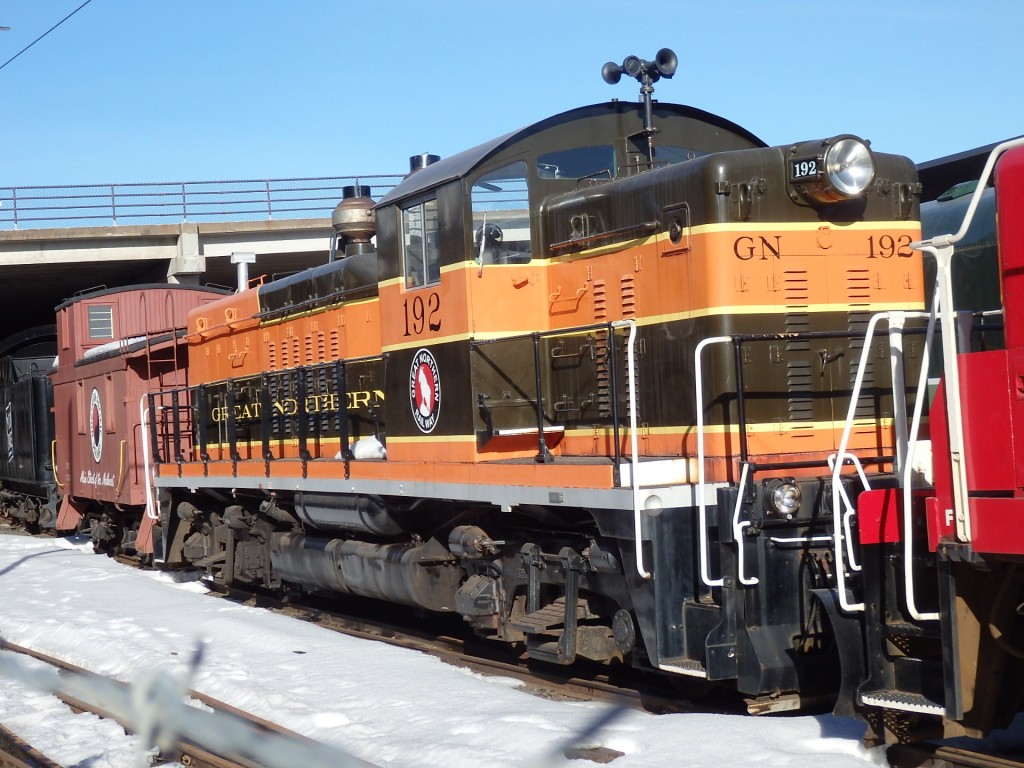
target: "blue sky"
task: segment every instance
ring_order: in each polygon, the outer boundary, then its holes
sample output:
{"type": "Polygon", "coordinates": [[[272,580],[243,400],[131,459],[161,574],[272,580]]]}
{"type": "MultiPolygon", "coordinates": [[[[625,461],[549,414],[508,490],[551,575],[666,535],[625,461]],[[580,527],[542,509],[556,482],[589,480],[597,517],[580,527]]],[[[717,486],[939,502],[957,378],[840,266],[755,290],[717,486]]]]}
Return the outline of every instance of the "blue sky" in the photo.
{"type": "MultiPolygon", "coordinates": [[[[865,0],[843,3],[806,0],[646,0],[546,0],[391,2],[318,0],[92,0],[89,4],[0,72],[0,186],[275,178],[406,172],[410,155],[428,152],[445,156],[568,108],[613,99],[636,100],[639,90],[633,79],[608,87],[599,76],[602,63],[636,55],[650,60],[662,46],[674,49],[680,61],[677,76],[657,84],[656,99],[693,105],[735,121],[773,145],[849,132],[871,139],[874,148],[923,161],[1024,134],[1024,100],[1019,96],[1024,2],[1017,0],[865,0]]],[[[78,0],[1,0],[0,65],[84,2],[78,0]]]]}

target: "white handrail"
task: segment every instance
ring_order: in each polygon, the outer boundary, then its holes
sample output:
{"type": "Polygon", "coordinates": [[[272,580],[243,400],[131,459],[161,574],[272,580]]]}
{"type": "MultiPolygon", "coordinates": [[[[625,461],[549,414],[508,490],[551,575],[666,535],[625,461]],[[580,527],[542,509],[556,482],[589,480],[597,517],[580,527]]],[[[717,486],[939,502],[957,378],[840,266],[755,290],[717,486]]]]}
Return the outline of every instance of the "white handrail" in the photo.
{"type": "Polygon", "coordinates": [[[706,338],[697,344],[694,352],[695,364],[695,403],[697,435],[698,489],[697,487],[699,517],[698,521],[700,574],[702,582],[709,587],[722,586],[725,581],[721,578],[713,579],[710,574],[707,528],[707,507],[704,495],[705,476],[704,445],[703,389],[701,356],[704,349],[710,345],[731,342],[730,335],[706,338]]]}
{"type": "MultiPolygon", "coordinates": [[[[846,510],[842,519],[846,540],[846,550],[850,568],[854,571],[861,571],[862,567],[857,561],[856,555],[853,544],[852,525],[852,519],[857,514],[842,483],[840,483],[838,489],[846,510]]],[[[848,461],[853,464],[859,476],[865,490],[870,490],[870,486],[860,461],[856,455],[847,453],[843,458],[844,462],[848,461]]],[[[830,470],[834,470],[838,454],[833,454],[828,457],[828,463],[830,470]]],[[[833,495],[833,504],[836,499],[833,495]]]]}
{"type": "Polygon", "coordinates": [[[804,536],[784,537],[773,536],[768,539],[772,542],[785,544],[788,543],[814,543],[827,542],[833,540],[831,535],[824,534],[822,535],[804,536]]]}
{"type": "Polygon", "coordinates": [[[151,474],[148,423],[149,409],[144,407],[148,395],[144,394],[140,399],[139,407],[140,411],[141,437],[145,484],[145,514],[148,519],[159,520],[159,514],[154,511],[153,496],[153,479],[151,474]]]}
{"type": "Polygon", "coordinates": [[[915,406],[908,438],[907,453],[900,480],[903,506],[903,568],[905,600],[910,617],[920,621],[937,621],[941,616],[936,612],[921,612],[916,605],[916,591],[914,586],[912,568],[913,555],[912,500],[911,475],[924,406],[930,358],[930,352],[941,298],[937,284],[932,304],[932,310],[929,314],[915,399],[915,406]]]}
{"type": "MultiPolygon", "coordinates": [[[[905,394],[897,398],[897,393],[906,393],[906,386],[903,365],[903,336],[906,314],[901,312],[893,312],[889,319],[890,377],[893,396],[895,462],[894,466],[897,476],[901,473],[906,459],[908,437],[905,404],[905,394]]],[[[867,485],[863,472],[861,472],[862,481],[867,485]]]]}
{"type": "MultiPolygon", "coordinates": [[[[855,603],[850,602],[846,590],[846,572],[843,550],[848,546],[852,546],[852,533],[848,534],[844,543],[844,531],[851,521],[848,514],[844,520],[840,513],[840,500],[845,499],[849,503],[840,481],[841,469],[850,455],[847,450],[869,356],[872,342],[876,327],[882,320],[890,321],[894,317],[898,318],[897,323],[901,325],[906,318],[927,318],[930,314],[922,312],[880,312],[870,318],[866,331],[843,432],[838,449],[835,455],[844,459],[834,462],[832,469],[833,538],[836,561],[836,575],[837,591],[842,609],[849,612],[862,611],[866,608],[863,602],[855,603]]],[[[919,397],[915,407],[920,407],[922,398],[919,397]]],[[[910,466],[909,458],[904,465],[910,466]]],[[[867,477],[861,476],[865,482],[867,477]]],[[[892,396],[896,396],[895,389],[892,396]]]]}
{"type": "Polygon", "coordinates": [[[630,413],[631,455],[630,479],[632,490],[635,556],[637,573],[644,579],[651,579],[651,573],[644,568],[642,545],[642,507],[640,501],[640,495],[637,417],[637,407],[635,385],[635,353],[636,321],[631,319],[612,322],[613,328],[629,327],[627,343],[627,364],[628,398],[630,413]]]}
{"type": "MultiPolygon", "coordinates": [[[[835,461],[832,469],[833,545],[836,561],[836,585],[841,608],[846,612],[864,611],[866,605],[862,602],[856,603],[850,602],[846,587],[846,567],[843,555],[844,546],[843,533],[843,523],[840,512],[842,493],[840,478],[841,469],[846,460],[835,461]]],[[[884,317],[888,318],[888,312],[873,315],[868,324],[862,349],[842,435],[836,455],[844,458],[847,454],[847,449],[865,372],[872,339],[876,325],[884,317]]]]}

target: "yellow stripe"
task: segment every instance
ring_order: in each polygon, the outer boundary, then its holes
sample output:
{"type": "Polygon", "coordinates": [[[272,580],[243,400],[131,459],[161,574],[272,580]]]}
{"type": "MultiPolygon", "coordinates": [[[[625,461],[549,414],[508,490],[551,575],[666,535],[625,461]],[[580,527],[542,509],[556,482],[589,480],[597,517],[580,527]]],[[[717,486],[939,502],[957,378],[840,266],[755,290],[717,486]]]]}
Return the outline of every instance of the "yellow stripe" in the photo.
{"type": "MultiPolygon", "coordinates": [[[[748,423],[745,429],[746,433],[758,433],[762,434],[809,431],[837,431],[845,428],[845,421],[824,421],[822,422],[784,422],[748,423]]],[[[693,425],[676,425],[674,426],[644,428],[638,433],[652,435],[679,435],[691,433],[693,425]]],[[[585,428],[566,430],[565,437],[592,437],[595,432],[611,434],[613,430],[608,426],[598,426],[589,429],[585,428]]],[[[870,419],[861,419],[853,422],[853,429],[863,428],[890,427],[895,421],[890,417],[876,420],[870,419]]],[[[739,431],[738,425],[706,425],[704,431],[710,434],[722,434],[735,433],[739,431]]],[[[623,427],[618,431],[623,435],[631,434],[630,429],[623,427]]]]}
{"type": "Polygon", "coordinates": [[[427,435],[412,435],[410,436],[387,436],[387,444],[398,444],[449,443],[476,443],[476,436],[472,435],[467,436],[463,435],[439,436],[427,435]]]}
{"type": "MultiPolygon", "coordinates": [[[[776,423],[752,423],[746,425],[746,432],[751,433],[774,433],[782,431],[794,432],[807,430],[822,431],[837,431],[845,428],[845,421],[825,421],[824,422],[776,423]]],[[[418,444],[431,443],[476,443],[476,435],[457,435],[441,436],[425,435],[393,436],[387,438],[388,443],[418,444]]],[[[689,424],[672,426],[647,428],[640,430],[643,434],[664,435],[687,434],[693,429],[689,424]]],[[[614,432],[610,426],[599,426],[589,429],[585,428],[566,430],[565,437],[592,437],[595,432],[610,435],[614,432]]],[[[888,427],[893,424],[893,418],[884,418],[879,420],[863,419],[853,421],[853,429],[864,428],[888,427]]],[[[730,433],[738,431],[738,426],[714,425],[705,425],[705,432],[712,434],[730,433]]],[[[624,427],[619,430],[620,435],[627,436],[631,434],[631,429],[624,427]]]]}
{"type": "MultiPolygon", "coordinates": [[[[877,221],[853,222],[846,224],[831,222],[822,222],[818,224],[810,222],[759,222],[738,224],[720,223],[694,226],[690,228],[691,235],[698,234],[748,232],[805,231],[814,233],[824,226],[838,233],[850,231],[855,232],[900,230],[915,231],[920,230],[920,222],[916,220],[908,221],[877,221]]],[[[667,239],[667,233],[659,233],[658,238],[667,239]]]]}
{"type": "MultiPolygon", "coordinates": [[[[817,224],[810,222],[761,222],[734,224],[730,223],[717,223],[694,226],[688,230],[691,237],[710,234],[799,232],[815,233],[824,226],[837,233],[878,231],[882,232],[901,231],[917,234],[920,230],[920,221],[906,221],[876,221],[843,223],[827,222],[817,224]]],[[[535,256],[527,264],[488,264],[483,267],[486,272],[495,269],[521,269],[526,266],[543,267],[636,247],[647,246],[670,240],[669,232],[660,232],[652,235],[583,250],[560,256],[535,256]]],[[[442,274],[468,269],[479,270],[480,266],[474,258],[441,267],[442,274]]],[[[380,287],[403,286],[404,278],[400,276],[379,282],[380,287]]],[[[416,286],[417,289],[430,286],[416,286]]]]}
{"type": "MultiPolygon", "coordinates": [[[[635,318],[639,328],[664,323],[727,315],[785,315],[793,309],[777,304],[765,305],[744,305],[711,307],[688,311],[635,318]]],[[[465,333],[423,339],[384,346],[383,351],[389,352],[468,340],[489,341],[530,335],[534,329],[511,330],[465,333]]],[[[923,303],[915,304],[884,302],[872,302],[860,304],[811,304],[801,309],[809,314],[821,314],[831,312],[865,311],[873,314],[892,311],[920,311],[924,309],[923,303]]],[[[559,334],[557,327],[546,331],[540,331],[548,336],[562,336],[575,335],[571,333],[559,334]]]]}
{"type": "MultiPolygon", "coordinates": [[[[821,422],[750,423],[746,424],[746,432],[762,434],[811,430],[816,431],[837,431],[845,428],[845,421],[825,421],[821,422]]],[[[420,435],[397,436],[393,435],[387,437],[388,444],[422,444],[439,443],[456,444],[460,443],[475,444],[477,439],[476,435],[440,435],[424,434],[420,435]]],[[[640,430],[641,434],[656,435],[678,435],[687,434],[694,428],[690,425],[676,425],[663,427],[650,427],[640,430]]],[[[565,437],[584,438],[592,437],[596,433],[610,436],[615,431],[609,426],[597,426],[590,428],[578,428],[564,431],[565,437]]],[[[891,427],[894,422],[893,418],[883,418],[878,420],[864,419],[853,421],[853,428],[891,427]]],[[[721,434],[738,432],[738,425],[705,425],[704,431],[709,434],[721,434]]],[[[300,442],[296,439],[271,439],[271,445],[298,448],[300,442]]],[[[318,442],[313,438],[307,439],[307,445],[317,443],[322,444],[339,443],[339,436],[321,438],[318,442]]],[[[209,443],[206,448],[225,450],[230,447],[228,443],[209,443]]],[[[261,440],[249,441],[239,440],[238,445],[260,446],[261,440]]],[[[632,432],[627,426],[619,429],[620,436],[629,436],[632,432]]]]}
{"type": "MultiPolygon", "coordinates": [[[[474,333],[464,333],[438,337],[424,338],[414,341],[382,346],[382,352],[391,352],[427,346],[432,346],[470,340],[474,338],[474,333]]],[[[507,333],[508,336],[522,335],[522,331],[507,333]]],[[[504,336],[499,334],[497,338],[504,338],[504,336]]],[[[475,338],[482,338],[478,333],[475,338]]]]}
{"type": "MultiPolygon", "coordinates": [[[[689,237],[716,234],[800,232],[817,233],[823,226],[839,234],[847,232],[902,231],[916,234],[920,232],[920,222],[915,221],[888,221],[854,222],[848,224],[824,223],[818,225],[806,222],[773,222],[741,224],[719,223],[694,226],[689,229],[689,237]]],[[[570,262],[636,247],[650,246],[670,240],[669,232],[660,232],[653,235],[609,244],[558,256],[536,256],[529,264],[537,267],[570,262]]],[[[484,269],[515,267],[525,265],[486,265],[484,269]]],[[[479,265],[474,261],[461,262],[478,270],[479,265]]]]}
{"type": "MultiPolygon", "coordinates": [[[[792,311],[792,307],[788,307],[777,304],[770,305],[751,305],[721,306],[676,313],[672,313],[641,318],[637,318],[637,326],[644,326],[675,321],[723,315],[784,315],[792,311]]],[[[884,302],[867,302],[869,303],[829,304],[810,304],[801,306],[801,311],[811,314],[834,312],[866,311],[872,314],[893,311],[920,311],[924,309],[923,302],[915,304],[884,302]]]]}

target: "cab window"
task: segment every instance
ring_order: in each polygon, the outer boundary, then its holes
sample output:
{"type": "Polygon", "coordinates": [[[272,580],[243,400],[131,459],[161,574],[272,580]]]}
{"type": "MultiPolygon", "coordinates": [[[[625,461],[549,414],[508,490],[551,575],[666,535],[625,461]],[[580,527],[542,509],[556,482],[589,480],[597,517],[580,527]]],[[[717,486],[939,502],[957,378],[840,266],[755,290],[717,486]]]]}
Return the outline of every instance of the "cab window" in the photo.
{"type": "Polygon", "coordinates": [[[612,146],[591,146],[566,149],[540,156],[537,161],[537,173],[540,178],[551,179],[570,179],[597,178],[612,179],[615,174],[615,154],[612,146]]]}
{"type": "Polygon", "coordinates": [[[437,201],[433,199],[417,203],[401,210],[403,236],[402,243],[403,270],[406,288],[414,288],[438,283],[440,279],[440,257],[437,244],[438,232],[437,201]]]}
{"type": "Polygon", "coordinates": [[[479,263],[511,264],[529,262],[531,258],[531,244],[527,164],[523,161],[518,161],[497,169],[486,172],[475,180],[472,185],[471,198],[472,202],[474,259],[479,263]]]}

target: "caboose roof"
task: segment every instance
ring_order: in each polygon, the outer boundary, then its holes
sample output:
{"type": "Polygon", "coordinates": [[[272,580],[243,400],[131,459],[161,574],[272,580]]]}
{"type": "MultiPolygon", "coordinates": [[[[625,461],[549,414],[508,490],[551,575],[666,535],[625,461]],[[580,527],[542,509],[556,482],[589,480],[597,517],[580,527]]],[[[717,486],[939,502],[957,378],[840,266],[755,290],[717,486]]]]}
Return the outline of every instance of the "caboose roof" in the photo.
{"type": "Polygon", "coordinates": [[[93,299],[107,295],[123,294],[127,291],[143,291],[149,289],[159,289],[197,291],[228,295],[233,292],[227,289],[217,287],[170,283],[148,283],[146,284],[134,284],[129,286],[113,287],[103,287],[78,294],[64,301],[55,308],[57,312],[82,300],[93,299]]]}

